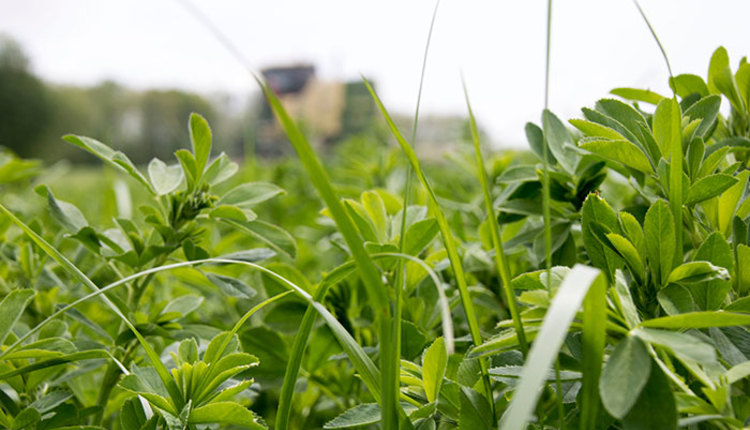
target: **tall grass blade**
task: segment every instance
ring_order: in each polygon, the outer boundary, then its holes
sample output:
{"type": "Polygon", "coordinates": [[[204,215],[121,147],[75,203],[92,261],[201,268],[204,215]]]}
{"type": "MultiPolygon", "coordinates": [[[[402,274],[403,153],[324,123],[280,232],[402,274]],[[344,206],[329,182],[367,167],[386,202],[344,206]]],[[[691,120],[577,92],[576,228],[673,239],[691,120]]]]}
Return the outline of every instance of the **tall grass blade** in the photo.
{"type": "Polygon", "coordinates": [[[600,290],[606,289],[606,280],[600,270],[581,265],[575,265],[565,278],[553,300],[546,314],[539,332],[530,350],[528,358],[521,372],[520,378],[511,402],[500,422],[499,430],[521,430],[525,429],[533,411],[546,378],[547,370],[551,368],[557,357],[559,350],[576,315],[587,294],[595,294],[590,301],[595,302],[602,296],[600,290]]]}
{"type": "MultiPolygon", "coordinates": [[[[548,0],[547,5],[546,28],[545,69],[543,125],[543,170],[542,187],[544,236],[545,252],[546,287],[549,292],[550,288],[552,263],[551,258],[552,241],[550,208],[551,204],[549,170],[549,151],[548,132],[549,128],[548,119],[552,113],[548,110],[549,104],[550,70],[552,15],[552,0],[548,0]]],[[[559,363],[556,359],[555,364],[556,385],[557,393],[556,399],[560,425],[560,429],[564,428],[564,408],[560,394],[562,390],[560,375],[559,363]]]]}
{"type": "MultiPolygon", "coordinates": [[[[400,132],[369,82],[363,78],[364,83],[385,119],[388,125],[415,172],[420,182],[427,192],[431,210],[435,215],[443,241],[457,284],[462,303],[469,327],[472,340],[475,346],[480,345],[482,340],[475,309],[470,296],[459,254],[447,220],[439,205],[437,197],[422,170],[418,159],[413,149],[400,132]]],[[[487,397],[490,404],[494,404],[491,386],[485,360],[480,360],[481,369],[487,397]]]]}
{"type": "MultiPolygon", "coordinates": [[[[388,416],[393,414],[388,408],[392,405],[397,403],[400,392],[401,334],[401,323],[403,303],[402,296],[406,275],[404,269],[404,261],[400,259],[395,275],[395,309],[392,321],[392,335],[395,340],[394,347],[390,349],[390,357],[385,357],[385,368],[383,368],[383,385],[389,387],[384,394],[384,404],[386,408],[382,416],[388,416]]],[[[440,0],[437,0],[434,8],[425,46],[421,70],[412,130],[412,144],[416,146],[416,140],[423,87],[430,44],[440,0]]],[[[406,211],[409,206],[412,189],[412,169],[408,164],[403,193],[403,202],[398,249],[401,254],[405,252],[406,242],[405,238],[407,225],[406,211]]],[[[442,288],[438,288],[442,293],[442,288]]],[[[449,354],[453,349],[449,349],[449,354]]]]}
{"type": "Polygon", "coordinates": [[[469,116],[471,132],[477,161],[478,173],[483,193],[484,202],[494,250],[497,268],[499,272],[507,306],[516,330],[521,350],[525,357],[528,351],[528,343],[526,338],[522,320],[519,314],[515,294],[511,285],[511,274],[507,257],[504,251],[498,225],[495,219],[495,213],[485,165],[481,149],[479,136],[476,123],[465,82],[462,82],[469,116]]]}
{"type": "MultiPolygon", "coordinates": [[[[269,86],[256,77],[272,109],[277,117],[299,157],[313,184],[328,208],[344,239],[360,272],[362,279],[375,312],[379,327],[379,341],[381,356],[381,367],[383,367],[383,357],[388,357],[393,354],[388,350],[395,347],[396,340],[390,324],[393,315],[391,309],[385,286],[381,278],[381,274],[365,250],[363,242],[359,236],[357,230],[332,186],[325,170],[305,137],[288,114],[269,86]]],[[[381,408],[385,411],[393,411],[389,414],[382,413],[382,422],[385,428],[396,428],[398,424],[398,415],[404,415],[398,399],[388,395],[389,400],[392,404],[386,407],[381,399],[381,408]]]]}

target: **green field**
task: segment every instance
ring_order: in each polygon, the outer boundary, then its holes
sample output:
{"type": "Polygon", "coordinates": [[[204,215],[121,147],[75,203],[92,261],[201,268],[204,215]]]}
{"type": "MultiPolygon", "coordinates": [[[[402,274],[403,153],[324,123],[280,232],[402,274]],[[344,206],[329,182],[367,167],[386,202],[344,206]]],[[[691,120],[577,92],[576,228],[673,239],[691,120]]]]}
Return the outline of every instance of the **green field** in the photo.
{"type": "Polygon", "coordinates": [[[197,112],[184,119],[190,138],[173,156],[136,166],[126,154],[87,136],[65,135],[68,145],[97,158],[97,165],[46,165],[0,152],[0,427],[11,429],[324,429],[369,428],[430,430],[537,429],[744,429],[750,418],[750,68],[744,57],[736,68],[723,47],[711,57],[707,75],[680,74],[668,77],[672,94],[619,87],[569,121],[545,109],[538,123],[525,124],[528,150],[491,152],[481,140],[467,94],[467,139],[440,161],[420,155],[426,149],[414,144],[419,117],[415,115],[413,130],[399,130],[373,88],[364,81],[383,121],[380,132],[343,140],[321,155],[269,87],[258,81],[295,157],[235,160],[215,149],[210,124],[197,112]]]}

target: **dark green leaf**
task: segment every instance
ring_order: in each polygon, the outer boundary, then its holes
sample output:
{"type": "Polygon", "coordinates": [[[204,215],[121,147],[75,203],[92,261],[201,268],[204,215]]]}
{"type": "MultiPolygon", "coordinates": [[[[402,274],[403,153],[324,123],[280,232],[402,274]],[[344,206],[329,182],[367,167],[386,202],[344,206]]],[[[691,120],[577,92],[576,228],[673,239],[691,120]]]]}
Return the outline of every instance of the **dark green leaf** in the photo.
{"type": "Polygon", "coordinates": [[[629,412],[638,399],[642,390],[648,381],[651,370],[651,359],[645,346],[638,338],[628,336],[617,345],[604,367],[600,381],[599,389],[603,405],[611,415],[621,420],[629,412]]]}

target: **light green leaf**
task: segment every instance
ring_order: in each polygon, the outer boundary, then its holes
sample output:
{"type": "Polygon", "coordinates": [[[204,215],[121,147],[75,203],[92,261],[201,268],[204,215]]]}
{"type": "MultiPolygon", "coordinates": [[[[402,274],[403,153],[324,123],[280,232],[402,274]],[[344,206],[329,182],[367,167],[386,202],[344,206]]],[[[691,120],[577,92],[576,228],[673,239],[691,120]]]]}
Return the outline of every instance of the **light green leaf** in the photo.
{"type": "Polygon", "coordinates": [[[617,345],[604,367],[599,385],[599,390],[603,405],[612,416],[621,419],[629,412],[638,399],[642,390],[648,381],[651,370],[651,360],[645,345],[636,337],[628,336],[617,345]]]}
{"type": "Polygon", "coordinates": [[[74,205],[70,203],[56,199],[49,188],[45,185],[39,185],[33,190],[38,194],[47,198],[48,205],[52,218],[73,233],[79,232],[83,228],[89,225],[81,211],[74,205]]]}
{"type": "Polygon", "coordinates": [[[239,404],[232,402],[216,402],[201,406],[192,410],[189,417],[189,423],[194,424],[226,424],[237,425],[252,429],[264,430],[266,427],[259,423],[255,415],[250,410],[239,404]]]}
{"type": "Polygon", "coordinates": [[[35,294],[34,290],[30,289],[18,289],[12,291],[7,295],[3,299],[0,303],[0,344],[1,346],[13,326],[18,320],[26,307],[35,294]]]}
{"type": "Polygon", "coordinates": [[[325,429],[338,429],[356,427],[370,425],[378,423],[381,418],[381,413],[379,405],[376,403],[364,403],[366,404],[361,404],[347,410],[332,420],[326,423],[323,427],[325,429]]]}
{"type": "Polygon", "coordinates": [[[439,232],[439,226],[433,217],[413,223],[407,230],[405,240],[404,253],[410,255],[417,255],[436,237],[439,232]]]}
{"type": "Polygon", "coordinates": [[[202,175],[210,155],[212,143],[212,133],[207,121],[200,115],[196,113],[191,113],[189,120],[189,131],[192,149],[193,154],[196,162],[196,181],[198,181],[202,175]]]}
{"type": "Polygon", "coordinates": [[[646,214],[644,222],[644,237],[646,245],[646,252],[652,272],[656,283],[665,284],[672,268],[672,264],[676,247],[675,242],[674,221],[672,215],[666,202],[659,200],[650,207],[646,214]]]}
{"type": "Polygon", "coordinates": [[[727,97],[734,108],[739,111],[744,111],[744,104],[729,63],[728,53],[724,47],[719,47],[713,54],[710,61],[708,75],[708,89],[715,94],[723,94],[727,97]]]}
{"type": "Polygon", "coordinates": [[[629,240],[619,234],[613,233],[609,233],[606,237],[617,251],[625,260],[630,267],[634,275],[638,280],[643,281],[645,278],[645,268],[642,260],[637,250],[629,240]]]}
{"type": "Polygon", "coordinates": [[[63,136],[63,140],[73,144],[85,150],[106,162],[113,167],[128,174],[142,184],[153,194],[155,193],[151,185],[144,175],[140,173],[127,156],[120,151],[116,151],[104,144],[94,139],[88,137],[69,134],[70,135],[63,136]]]}
{"type": "Polygon", "coordinates": [[[680,98],[684,98],[694,93],[699,94],[702,98],[710,94],[707,86],[703,79],[699,76],[691,74],[681,74],[670,79],[670,86],[680,98]]]}
{"type": "Polygon", "coordinates": [[[670,349],[677,357],[694,361],[706,364],[712,363],[716,361],[716,354],[713,346],[702,341],[689,333],[677,332],[647,328],[639,328],[633,331],[633,335],[648,343],[670,349]]]}
{"type": "Polygon", "coordinates": [[[248,222],[240,221],[229,219],[223,219],[227,224],[231,225],[240,230],[250,234],[268,245],[275,251],[283,254],[293,259],[296,258],[296,253],[297,249],[295,239],[286,231],[275,225],[259,220],[248,222]]]}
{"type": "Polygon", "coordinates": [[[744,314],[721,311],[700,311],[695,312],[657,318],[645,321],[641,323],[642,327],[662,328],[671,329],[688,329],[693,328],[698,329],[714,327],[727,327],[743,325],[750,325],[750,314],[744,314]]]}
{"type": "Polygon", "coordinates": [[[627,140],[609,140],[596,138],[581,140],[580,147],[585,150],[598,155],[610,161],[622,164],[633,169],[649,174],[653,172],[653,168],[648,158],[641,149],[634,144],[627,140]]]}
{"type": "Polygon", "coordinates": [[[695,182],[690,188],[688,192],[688,196],[685,202],[686,205],[692,205],[717,196],[724,192],[738,182],[738,180],[730,175],[720,174],[716,174],[704,177],[695,182]]]}
{"type": "Polygon", "coordinates": [[[216,185],[230,178],[238,171],[239,167],[236,162],[232,162],[226,154],[222,152],[207,168],[203,176],[203,180],[210,185],[216,185]]]}
{"type": "Polygon", "coordinates": [[[665,97],[652,91],[648,90],[621,87],[613,89],[609,92],[612,94],[629,100],[645,102],[656,106],[665,97]]]}
{"type": "Polygon", "coordinates": [[[439,336],[425,352],[422,361],[422,376],[426,395],[429,402],[433,402],[437,399],[447,367],[448,355],[443,338],[439,336]]]}
{"type": "Polygon", "coordinates": [[[251,183],[244,183],[239,185],[228,192],[220,198],[217,204],[222,205],[249,206],[255,205],[270,199],[280,194],[284,193],[284,190],[273,184],[264,182],[253,182],[251,183]]]}
{"type": "Polygon", "coordinates": [[[387,238],[388,223],[387,222],[387,212],[383,201],[379,194],[373,191],[366,191],[362,193],[361,198],[362,206],[369,216],[370,220],[372,220],[379,242],[385,242],[387,238]]]}
{"type": "Polygon", "coordinates": [[[253,297],[258,293],[253,289],[240,280],[234,278],[210,273],[205,275],[213,284],[217,286],[226,294],[233,297],[248,299],[253,297]]]}
{"type": "Polygon", "coordinates": [[[164,195],[169,193],[176,189],[182,181],[183,175],[182,169],[177,165],[167,166],[162,160],[155,158],[151,160],[148,166],[148,172],[151,183],[157,195],[164,195]]]}
{"type": "Polygon", "coordinates": [[[569,132],[563,123],[549,110],[544,110],[542,118],[544,134],[550,151],[554,157],[565,170],[570,174],[575,173],[580,157],[575,151],[575,146],[569,132]]]}
{"type": "Polygon", "coordinates": [[[729,280],[729,274],[728,270],[722,267],[715,266],[709,262],[703,261],[693,261],[681,265],[672,270],[667,280],[667,283],[672,283],[685,284],[703,282],[719,279],[722,280],[729,280]]]}

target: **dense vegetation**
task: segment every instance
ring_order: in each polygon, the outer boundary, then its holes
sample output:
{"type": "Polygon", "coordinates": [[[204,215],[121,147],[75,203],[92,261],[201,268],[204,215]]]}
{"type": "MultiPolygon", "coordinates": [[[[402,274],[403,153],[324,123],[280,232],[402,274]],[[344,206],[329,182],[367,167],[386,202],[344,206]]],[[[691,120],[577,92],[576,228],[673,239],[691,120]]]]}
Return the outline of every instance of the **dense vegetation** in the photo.
{"type": "Polygon", "coordinates": [[[5,152],[0,155],[0,291],[0,426],[11,429],[138,429],[291,428],[517,429],[530,428],[635,429],[742,429],[750,416],[750,201],[748,197],[750,134],[750,65],[743,59],[735,71],[721,47],[711,57],[707,79],[686,73],[669,78],[673,96],[620,87],[567,124],[545,109],[540,124],[525,125],[531,151],[484,156],[467,95],[471,137],[448,161],[424,165],[368,83],[368,87],[398,147],[392,148],[367,135],[342,144],[324,165],[271,90],[260,84],[299,159],[238,165],[225,154],[215,154],[209,123],[197,113],[188,117],[189,147],[139,169],[125,154],[91,138],[68,134],[63,140],[100,159],[107,168],[65,174],[5,152]]]}

